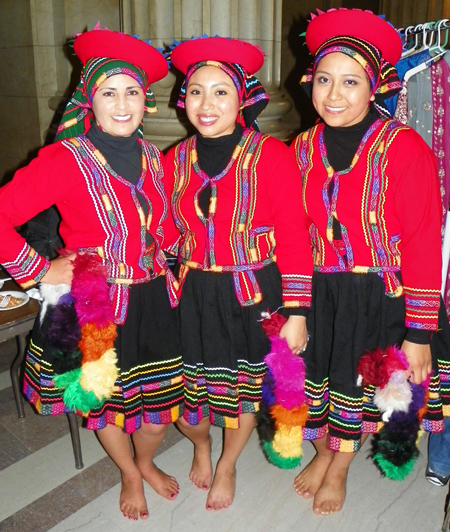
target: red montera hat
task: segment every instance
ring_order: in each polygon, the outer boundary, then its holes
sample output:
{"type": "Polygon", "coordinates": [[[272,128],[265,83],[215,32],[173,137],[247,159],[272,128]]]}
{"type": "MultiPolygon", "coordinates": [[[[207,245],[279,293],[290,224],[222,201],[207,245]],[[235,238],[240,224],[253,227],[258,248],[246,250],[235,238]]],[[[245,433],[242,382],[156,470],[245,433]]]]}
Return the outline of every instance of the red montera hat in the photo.
{"type": "Polygon", "coordinates": [[[349,9],[341,8],[337,10],[333,9],[326,12],[322,12],[318,10],[319,15],[312,15],[312,19],[307,28],[306,33],[306,43],[313,56],[322,43],[330,38],[340,36],[349,36],[358,38],[369,42],[380,50],[383,58],[388,62],[393,65],[397,63],[401,56],[402,50],[402,43],[400,37],[394,27],[381,17],[376,15],[369,11],[364,11],[357,9],[349,9]]]}
{"type": "Polygon", "coordinates": [[[192,39],[178,44],[173,50],[170,58],[176,68],[186,74],[190,65],[204,61],[215,61],[229,63],[236,63],[242,66],[249,74],[253,74],[259,70],[262,66],[264,61],[264,52],[257,46],[241,40],[221,37],[202,37],[192,39]]]}
{"type": "Polygon", "coordinates": [[[168,67],[167,62],[163,55],[149,44],[136,38],[123,33],[108,30],[94,29],[94,30],[83,33],[76,37],[74,44],[74,50],[84,66],[88,60],[96,57],[118,59],[128,62],[144,70],[147,76],[147,80],[149,84],[157,81],[165,77],[168,71],[168,67]]]}

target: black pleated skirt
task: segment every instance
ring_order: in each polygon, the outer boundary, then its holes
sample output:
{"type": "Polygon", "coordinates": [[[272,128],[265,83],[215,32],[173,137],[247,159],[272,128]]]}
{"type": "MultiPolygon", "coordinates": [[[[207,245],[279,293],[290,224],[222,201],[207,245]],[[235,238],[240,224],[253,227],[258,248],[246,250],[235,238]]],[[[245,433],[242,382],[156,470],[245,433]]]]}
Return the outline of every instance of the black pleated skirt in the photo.
{"type": "Polygon", "coordinates": [[[270,343],[261,327],[261,311],[275,312],[281,305],[281,276],[275,263],[255,272],[264,299],[260,303],[249,306],[240,306],[234,290],[232,274],[190,270],[186,277],[180,302],[181,336],[183,359],[183,376],[185,387],[185,404],[184,417],[191,424],[196,424],[204,417],[208,417],[214,425],[231,428],[238,428],[240,413],[257,412],[261,398],[261,384],[266,369],[264,358],[270,349],[270,343]]]}
{"type": "MultiPolygon", "coordinates": [[[[336,451],[351,452],[358,450],[362,432],[376,433],[382,425],[379,411],[373,403],[374,388],[370,386],[363,388],[357,385],[357,367],[360,357],[369,351],[394,345],[400,347],[406,335],[404,297],[393,298],[386,296],[384,281],[376,273],[360,274],[346,273],[315,273],[313,277],[313,288],[312,307],[307,322],[310,339],[305,354],[306,372],[305,391],[309,405],[309,416],[304,432],[304,438],[312,440],[323,437],[328,432],[330,447],[336,451]]],[[[439,431],[443,429],[443,415],[450,415],[450,329],[444,307],[442,304],[439,316],[439,331],[433,334],[431,344],[433,367],[428,406],[428,411],[423,420],[423,426],[426,430],[439,431]]]]}
{"type": "MultiPolygon", "coordinates": [[[[118,335],[114,344],[118,360],[119,376],[112,395],[99,409],[90,411],[87,417],[87,429],[100,429],[109,424],[120,426],[129,434],[140,427],[142,420],[158,424],[172,423],[181,415],[183,408],[183,394],[181,348],[179,338],[179,311],[170,307],[163,275],[147,283],[131,285],[129,289],[129,304],[125,323],[117,328],[118,335]]],[[[24,391],[28,399],[42,415],[52,415],[67,411],[63,401],[64,389],[55,387],[52,379],[54,372],[51,362],[51,349],[47,340],[47,332],[50,322],[52,309],[49,308],[41,325],[39,315],[36,321],[28,350],[25,370],[24,391]]]]}

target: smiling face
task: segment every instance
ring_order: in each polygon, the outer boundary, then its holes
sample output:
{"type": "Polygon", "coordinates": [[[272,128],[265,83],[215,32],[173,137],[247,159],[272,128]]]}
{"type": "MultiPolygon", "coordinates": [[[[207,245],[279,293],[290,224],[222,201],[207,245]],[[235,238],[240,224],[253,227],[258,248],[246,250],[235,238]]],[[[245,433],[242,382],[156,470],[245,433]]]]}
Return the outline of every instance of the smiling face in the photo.
{"type": "Polygon", "coordinates": [[[118,74],[110,77],[103,82],[94,95],[92,103],[93,111],[97,125],[99,125],[103,131],[113,136],[120,137],[130,137],[138,127],[143,117],[145,97],[143,90],[136,80],[129,76],[124,74],[118,74]]]}
{"type": "Polygon", "coordinates": [[[204,66],[195,71],[190,78],[186,90],[185,106],[187,114],[189,120],[203,137],[214,138],[230,134],[234,131],[239,110],[240,104],[237,90],[232,80],[225,72],[214,66],[204,66]]]}
{"type": "Polygon", "coordinates": [[[348,127],[358,123],[369,113],[369,102],[374,100],[368,78],[359,63],[345,54],[336,52],[324,56],[317,66],[314,76],[312,94],[312,102],[317,112],[327,125],[334,127],[348,127]]]}

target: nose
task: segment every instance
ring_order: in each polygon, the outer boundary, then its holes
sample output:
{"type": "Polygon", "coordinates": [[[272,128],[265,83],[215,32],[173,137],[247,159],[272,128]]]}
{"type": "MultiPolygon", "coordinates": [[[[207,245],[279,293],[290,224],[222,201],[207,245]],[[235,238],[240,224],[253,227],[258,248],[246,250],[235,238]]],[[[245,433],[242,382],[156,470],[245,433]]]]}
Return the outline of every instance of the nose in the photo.
{"type": "Polygon", "coordinates": [[[126,96],[127,95],[118,93],[116,97],[115,103],[117,109],[125,109],[127,104],[127,101],[126,96]]]}
{"type": "Polygon", "coordinates": [[[201,106],[203,110],[208,110],[213,108],[214,106],[214,101],[213,96],[210,92],[205,92],[202,99],[201,106]]]}
{"type": "Polygon", "coordinates": [[[328,99],[332,101],[339,101],[342,97],[342,96],[340,92],[339,85],[336,83],[331,83],[329,88],[328,99]]]}

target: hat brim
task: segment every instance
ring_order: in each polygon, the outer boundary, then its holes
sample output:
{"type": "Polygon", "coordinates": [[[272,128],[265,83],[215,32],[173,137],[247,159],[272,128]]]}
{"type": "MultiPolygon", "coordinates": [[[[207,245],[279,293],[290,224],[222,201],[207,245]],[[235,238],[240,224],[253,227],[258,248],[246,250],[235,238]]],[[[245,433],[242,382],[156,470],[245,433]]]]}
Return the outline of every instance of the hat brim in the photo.
{"type": "Polygon", "coordinates": [[[166,60],[163,55],[150,45],[136,38],[123,33],[107,30],[92,30],[82,34],[75,39],[74,46],[75,52],[84,66],[88,60],[97,57],[104,57],[126,61],[144,70],[149,84],[157,81],[165,77],[168,71],[168,65],[166,60]]]}
{"type": "Polygon", "coordinates": [[[310,52],[314,55],[321,44],[328,39],[337,36],[349,36],[359,38],[368,41],[380,50],[383,58],[394,66],[401,57],[402,49],[402,43],[400,37],[394,27],[380,17],[368,11],[352,9],[340,9],[325,12],[317,16],[309,23],[306,33],[306,43],[310,52]]]}
{"type": "Polygon", "coordinates": [[[202,61],[214,61],[232,63],[236,63],[242,66],[248,73],[253,74],[261,68],[264,62],[264,52],[257,46],[238,39],[230,39],[222,37],[203,37],[189,40],[177,45],[171,53],[171,60],[177,69],[186,74],[189,66],[202,61]]]}

